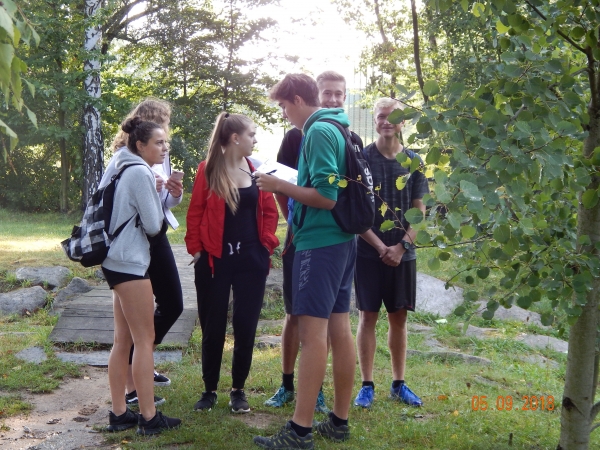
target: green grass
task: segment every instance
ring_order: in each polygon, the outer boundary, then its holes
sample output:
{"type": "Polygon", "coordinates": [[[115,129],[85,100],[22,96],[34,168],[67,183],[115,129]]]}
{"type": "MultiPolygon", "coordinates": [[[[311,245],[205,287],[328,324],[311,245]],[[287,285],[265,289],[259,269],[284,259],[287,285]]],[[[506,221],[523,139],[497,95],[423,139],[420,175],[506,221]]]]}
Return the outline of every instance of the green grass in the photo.
{"type": "MultiPolygon", "coordinates": [[[[351,409],[352,439],[346,443],[337,445],[316,437],[316,447],[322,449],[474,449],[552,449],[556,447],[560,428],[560,411],[523,410],[525,396],[554,396],[555,402],[561,398],[564,381],[566,356],[549,351],[537,352],[512,339],[522,332],[556,335],[556,331],[514,322],[486,321],[475,316],[469,319],[472,325],[497,328],[497,339],[480,340],[463,335],[464,317],[449,317],[446,323],[436,323],[437,315],[418,313],[410,314],[409,321],[434,327],[433,337],[449,349],[487,358],[493,362],[488,366],[472,365],[422,354],[411,356],[407,362],[407,383],[425,402],[423,409],[408,408],[387,398],[391,378],[387,342],[387,322],[382,312],[377,328],[377,346],[375,361],[376,402],[370,411],[351,409]],[[519,357],[538,353],[561,363],[558,369],[523,362],[519,357]],[[473,411],[471,399],[486,396],[488,411],[473,411]],[[496,400],[513,398],[513,410],[496,411],[496,400]],[[508,442],[512,432],[512,447],[508,442]]],[[[280,349],[255,349],[252,371],[245,387],[253,413],[241,418],[230,413],[227,407],[233,340],[229,329],[225,348],[217,408],[206,414],[194,413],[192,408],[204,389],[201,374],[201,332],[196,328],[185,352],[183,362],[159,366],[174,381],[171,387],[157,389],[157,395],[165,396],[168,401],[162,408],[165,414],[183,418],[183,428],[151,439],[137,437],[133,430],[105,437],[124,448],[146,449],[159,448],[190,448],[232,449],[251,448],[253,435],[274,433],[293,415],[293,405],[278,410],[265,408],[262,404],[280,385],[280,349]],[[259,418],[269,424],[265,430],[253,426],[259,418]]],[[[64,378],[81,374],[77,366],[62,363],[53,357],[53,347],[47,338],[57,319],[43,310],[28,317],[0,317],[0,334],[0,347],[0,419],[27,411],[30,406],[21,400],[20,394],[25,388],[35,392],[46,392],[56,388],[64,378]],[[28,364],[16,359],[14,353],[33,345],[43,346],[50,358],[40,365],[28,364]]],[[[91,278],[94,271],[69,262],[57,245],[67,236],[81,215],[35,214],[16,213],[0,209],[0,220],[4,227],[0,239],[0,292],[21,286],[12,273],[16,267],[24,265],[63,265],[71,268],[76,275],[91,278]]],[[[427,262],[434,250],[419,250],[418,270],[448,281],[458,267],[444,262],[436,273],[428,269],[427,262]]],[[[283,302],[279,293],[269,293],[260,318],[274,320],[284,318],[283,302]]],[[[174,209],[181,228],[168,232],[172,244],[184,244],[186,203],[174,209]]],[[[427,350],[424,334],[409,333],[409,349],[427,350]]],[[[323,388],[330,405],[333,395],[330,364],[323,388]]],[[[276,335],[281,332],[281,325],[275,324],[258,331],[276,335]]],[[[282,219],[277,233],[282,243],[285,236],[285,223],[282,219]]],[[[599,434],[593,434],[590,448],[600,447],[599,434]]],[[[359,390],[360,376],[357,366],[354,394],[359,390]]],[[[482,289],[495,280],[491,277],[476,287],[482,289]]],[[[357,317],[351,316],[353,332],[356,333],[357,317]]],[[[463,277],[456,280],[457,285],[466,288],[463,277]]]]}

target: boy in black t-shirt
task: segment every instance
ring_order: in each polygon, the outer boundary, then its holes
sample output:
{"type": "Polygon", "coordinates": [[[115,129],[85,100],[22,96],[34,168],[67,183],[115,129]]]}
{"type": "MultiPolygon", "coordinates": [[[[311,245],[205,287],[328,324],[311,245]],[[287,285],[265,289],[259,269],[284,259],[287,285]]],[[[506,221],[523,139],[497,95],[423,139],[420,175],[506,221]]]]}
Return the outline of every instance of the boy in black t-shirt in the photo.
{"type": "Polygon", "coordinates": [[[376,190],[376,213],[374,226],[360,237],[358,243],[354,282],[359,316],[357,343],[360,369],[363,383],[354,404],[366,408],[372,405],[374,398],[373,365],[376,346],[375,328],[382,303],[387,307],[389,325],[388,342],[391,358],[393,381],[390,391],[391,397],[413,406],[422,406],[422,401],[404,383],[407,342],[407,311],[414,311],[416,295],[416,254],[413,244],[416,234],[404,217],[404,213],[411,208],[418,208],[425,213],[425,206],[421,198],[429,191],[427,180],[421,171],[413,172],[404,188],[398,191],[396,184],[398,177],[409,174],[409,170],[401,166],[396,160],[396,155],[403,151],[411,158],[420,156],[402,146],[397,136],[403,124],[391,124],[387,119],[390,113],[401,106],[399,102],[390,98],[381,98],[375,103],[374,117],[378,139],[364,149],[365,157],[370,165],[373,176],[373,183],[376,190]],[[392,231],[380,232],[380,226],[384,220],[395,220],[394,212],[400,221],[392,231]],[[383,215],[379,213],[382,203],[382,198],[389,208],[383,215]]]}

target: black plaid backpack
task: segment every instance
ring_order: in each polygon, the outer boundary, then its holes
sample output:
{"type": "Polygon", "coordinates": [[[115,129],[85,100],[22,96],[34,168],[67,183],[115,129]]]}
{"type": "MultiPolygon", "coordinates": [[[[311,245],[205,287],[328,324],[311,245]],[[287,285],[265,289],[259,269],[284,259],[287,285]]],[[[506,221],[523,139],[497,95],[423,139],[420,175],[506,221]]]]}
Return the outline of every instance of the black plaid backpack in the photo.
{"type": "Polygon", "coordinates": [[[60,243],[69,259],[81,263],[85,268],[101,264],[107,256],[111,243],[115,239],[134,216],[122,224],[112,235],[108,232],[112,215],[114,198],[117,182],[128,167],[142,164],[131,164],[124,167],[113,177],[108,185],[97,190],[89,200],[80,225],[74,227],[70,237],[60,243]]]}

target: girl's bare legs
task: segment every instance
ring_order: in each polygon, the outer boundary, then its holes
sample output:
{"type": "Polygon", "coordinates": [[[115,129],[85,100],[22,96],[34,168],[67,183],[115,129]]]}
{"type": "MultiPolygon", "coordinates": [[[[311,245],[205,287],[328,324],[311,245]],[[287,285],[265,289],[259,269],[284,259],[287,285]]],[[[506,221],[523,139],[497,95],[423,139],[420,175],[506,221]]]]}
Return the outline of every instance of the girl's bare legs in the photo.
{"type": "Polygon", "coordinates": [[[135,345],[132,366],[133,379],[135,383],[141,413],[146,420],[152,419],[156,413],[154,402],[154,386],[153,379],[147,374],[152,373],[154,366],[153,356],[154,336],[154,304],[151,284],[149,280],[135,280],[116,285],[114,299],[115,341],[109,360],[109,380],[114,414],[119,415],[125,412],[126,408],[124,395],[128,369],[128,362],[131,345],[135,345]]]}

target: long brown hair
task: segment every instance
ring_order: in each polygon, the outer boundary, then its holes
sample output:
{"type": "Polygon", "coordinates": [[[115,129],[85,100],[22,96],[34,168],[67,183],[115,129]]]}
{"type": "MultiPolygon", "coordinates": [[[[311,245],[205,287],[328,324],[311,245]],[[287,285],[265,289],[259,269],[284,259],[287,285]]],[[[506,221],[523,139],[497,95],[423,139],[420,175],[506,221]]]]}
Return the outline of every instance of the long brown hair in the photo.
{"type": "Polygon", "coordinates": [[[224,154],[222,148],[228,144],[233,133],[241,134],[249,128],[254,122],[245,115],[222,112],[217,118],[209,141],[205,172],[206,177],[209,190],[225,200],[231,211],[235,214],[237,210],[239,199],[239,193],[237,187],[229,175],[226,168],[224,154]]]}
{"type": "MultiPolygon", "coordinates": [[[[123,122],[123,123],[128,119],[135,117],[139,117],[145,121],[150,121],[158,124],[165,132],[168,139],[169,133],[169,124],[171,113],[171,107],[169,103],[163,100],[152,98],[147,98],[138,104],[126,117],[123,122]]],[[[113,152],[122,147],[127,146],[128,136],[126,132],[121,129],[115,137],[111,145],[113,152]]]]}

